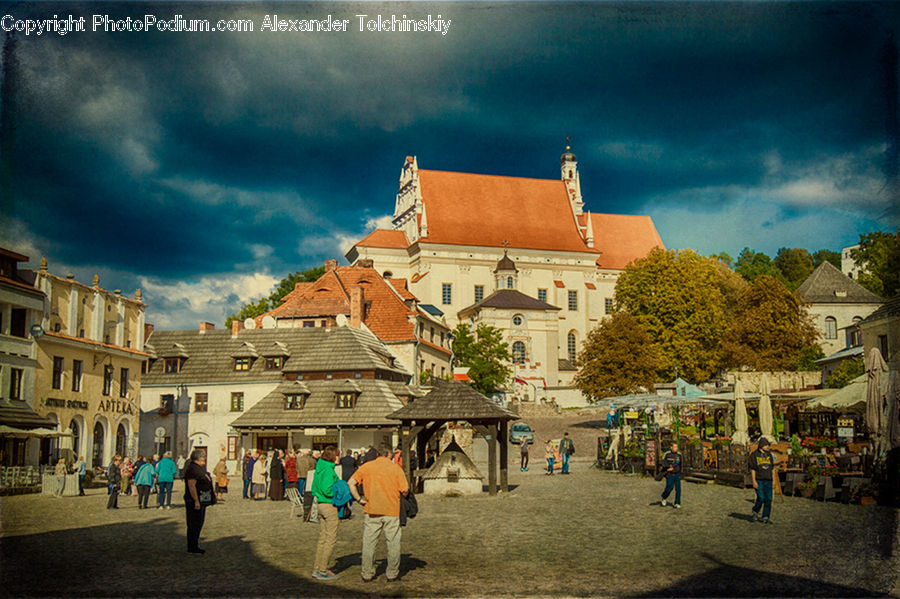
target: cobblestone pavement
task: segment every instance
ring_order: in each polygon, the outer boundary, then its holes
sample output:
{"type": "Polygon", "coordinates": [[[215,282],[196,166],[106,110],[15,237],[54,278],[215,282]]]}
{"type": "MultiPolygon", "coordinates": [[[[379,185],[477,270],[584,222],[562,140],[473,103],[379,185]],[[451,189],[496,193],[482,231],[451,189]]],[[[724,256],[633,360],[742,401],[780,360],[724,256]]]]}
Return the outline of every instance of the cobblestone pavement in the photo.
{"type": "MultiPolygon", "coordinates": [[[[290,518],[288,502],[249,502],[231,493],[225,503],[209,509],[201,541],[208,553],[201,556],[185,553],[184,514],[181,499],[171,511],[137,510],[135,498],[123,498],[118,511],[105,510],[105,489],[91,489],[88,496],[58,499],[33,495],[0,498],[0,595],[88,596],[288,596],[549,596],[869,596],[896,593],[900,568],[897,510],[816,502],[799,498],[775,498],[772,525],[749,522],[752,491],[712,485],[684,485],[683,510],[659,506],[660,484],[649,478],[596,471],[578,460],[570,476],[544,476],[535,462],[527,474],[511,469],[511,492],[497,497],[457,498],[419,497],[420,515],[403,530],[401,580],[389,584],[384,577],[384,545],[378,549],[379,577],[369,584],[360,580],[361,516],[341,523],[335,555],[340,579],[326,584],[310,578],[319,526],[290,518]]],[[[176,499],[183,486],[176,481],[176,499]]]]}

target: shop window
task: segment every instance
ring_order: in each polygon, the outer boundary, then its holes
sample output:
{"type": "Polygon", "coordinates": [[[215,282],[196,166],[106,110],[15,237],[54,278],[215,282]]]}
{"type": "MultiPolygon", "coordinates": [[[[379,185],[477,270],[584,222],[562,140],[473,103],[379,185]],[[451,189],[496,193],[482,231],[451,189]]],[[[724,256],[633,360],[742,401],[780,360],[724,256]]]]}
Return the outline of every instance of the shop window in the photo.
{"type": "Polygon", "coordinates": [[[194,412],[208,412],[208,393],[195,393],[194,404],[194,412]]]}

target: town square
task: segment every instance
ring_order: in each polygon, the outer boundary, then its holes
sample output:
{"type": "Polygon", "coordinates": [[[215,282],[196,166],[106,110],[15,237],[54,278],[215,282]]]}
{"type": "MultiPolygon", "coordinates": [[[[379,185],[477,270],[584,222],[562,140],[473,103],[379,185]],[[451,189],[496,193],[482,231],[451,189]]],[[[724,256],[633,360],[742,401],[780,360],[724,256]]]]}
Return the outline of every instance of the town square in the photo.
{"type": "Polygon", "coordinates": [[[400,2],[151,2],[9,3],[0,4],[0,585],[4,596],[382,596],[847,597],[900,596],[900,52],[896,33],[900,4],[872,2],[400,2]]]}

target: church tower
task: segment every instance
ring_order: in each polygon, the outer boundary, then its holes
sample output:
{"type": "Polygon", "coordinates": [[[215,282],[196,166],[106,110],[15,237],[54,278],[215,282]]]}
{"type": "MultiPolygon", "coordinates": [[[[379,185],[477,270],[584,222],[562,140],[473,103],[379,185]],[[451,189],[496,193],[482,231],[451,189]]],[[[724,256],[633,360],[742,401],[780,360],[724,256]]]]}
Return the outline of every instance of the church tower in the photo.
{"type": "Polygon", "coordinates": [[[561,177],[566,187],[567,192],[572,210],[575,217],[582,214],[584,204],[581,193],[579,174],[577,168],[577,161],[576,156],[572,153],[568,142],[570,138],[567,137],[567,145],[565,151],[560,157],[561,171],[561,177]]]}
{"type": "Polygon", "coordinates": [[[518,270],[513,260],[508,257],[506,248],[504,248],[504,255],[498,262],[494,271],[495,279],[495,290],[508,289],[517,289],[518,270]]]}
{"type": "Polygon", "coordinates": [[[392,224],[392,229],[403,231],[408,241],[413,243],[422,237],[427,237],[427,221],[420,187],[417,161],[415,156],[407,156],[401,171],[392,224]]]}

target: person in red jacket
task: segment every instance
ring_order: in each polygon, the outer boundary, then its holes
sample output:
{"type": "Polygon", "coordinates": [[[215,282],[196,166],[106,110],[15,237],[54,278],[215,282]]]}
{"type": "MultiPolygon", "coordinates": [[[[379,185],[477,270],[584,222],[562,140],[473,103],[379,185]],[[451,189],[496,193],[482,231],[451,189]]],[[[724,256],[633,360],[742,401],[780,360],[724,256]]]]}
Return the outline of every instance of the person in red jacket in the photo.
{"type": "Polygon", "coordinates": [[[297,457],[294,450],[290,449],[284,462],[284,470],[285,474],[286,488],[298,488],[298,491],[302,494],[302,489],[299,489],[298,485],[299,477],[297,466],[297,457]]]}

